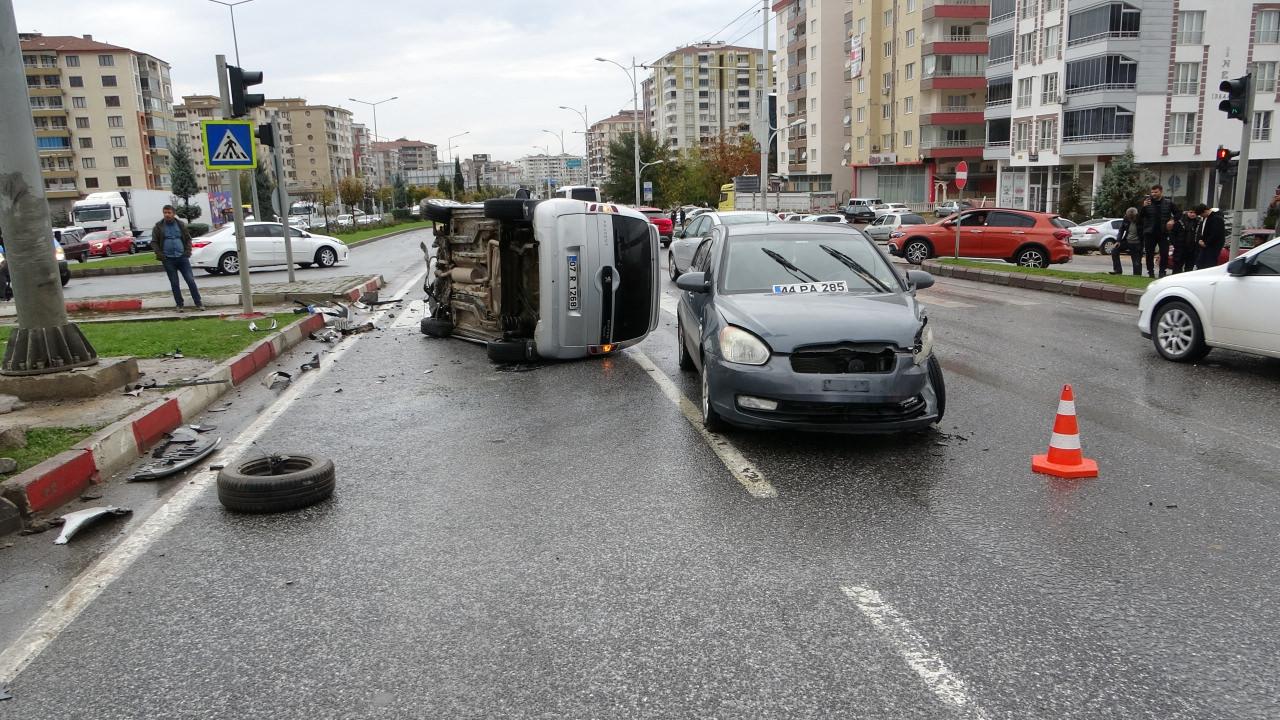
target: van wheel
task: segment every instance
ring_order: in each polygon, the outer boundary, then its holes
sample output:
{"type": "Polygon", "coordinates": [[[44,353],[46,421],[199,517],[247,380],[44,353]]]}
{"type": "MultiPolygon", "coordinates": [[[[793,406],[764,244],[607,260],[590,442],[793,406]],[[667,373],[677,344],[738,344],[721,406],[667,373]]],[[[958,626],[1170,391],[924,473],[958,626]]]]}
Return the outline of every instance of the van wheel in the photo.
{"type": "Polygon", "coordinates": [[[496,198],[484,201],[484,214],[486,218],[504,221],[531,221],[533,208],[536,202],[523,199],[511,198],[496,198]]]}
{"type": "Polygon", "coordinates": [[[486,343],[486,352],[491,362],[498,363],[522,363],[534,360],[534,354],[532,342],[521,340],[505,340],[486,343]]]}
{"type": "Polygon", "coordinates": [[[449,319],[427,317],[420,320],[420,329],[423,334],[435,338],[446,338],[450,336],[454,328],[454,324],[449,319]]]}
{"type": "Polygon", "coordinates": [[[451,220],[452,207],[448,206],[443,206],[433,203],[427,202],[422,207],[422,214],[429,220],[441,223],[447,223],[451,220]]]}
{"type": "Polygon", "coordinates": [[[920,265],[931,255],[931,249],[928,243],[922,240],[912,240],[906,244],[903,250],[903,255],[908,262],[915,265],[920,265]]]}

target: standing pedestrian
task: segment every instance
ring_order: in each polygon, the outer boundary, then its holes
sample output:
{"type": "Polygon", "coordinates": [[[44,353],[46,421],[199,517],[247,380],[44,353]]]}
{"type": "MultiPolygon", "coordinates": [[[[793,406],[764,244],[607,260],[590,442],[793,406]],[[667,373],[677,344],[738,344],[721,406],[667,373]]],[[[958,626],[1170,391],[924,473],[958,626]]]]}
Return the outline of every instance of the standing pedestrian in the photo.
{"type": "Polygon", "coordinates": [[[1141,275],[1141,261],[1143,250],[1143,240],[1141,234],[1139,218],[1139,210],[1135,207],[1131,207],[1126,210],[1117,234],[1117,243],[1111,254],[1113,265],[1112,275],[1123,275],[1120,257],[1122,253],[1130,255],[1132,261],[1133,275],[1137,276],[1141,275]]]}
{"type": "Polygon", "coordinates": [[[204,309],[190,263],[190,258],[192,251],[192,239],[186,224],[177,218],[173,206],[165,205],[163,209],[163,219],[154,226],[152,234],[152,247],[158,259],[162,262],[170,283],[176,306],[179,312],[184,311],[184,302],[179,282],[179,274],[184,279],[189,289],[194,306],[198,310],[204,309]]]}
{"type": "Polygon", "coordinates": [[[1202,269],[1216,266],[1219,262],[1219,258],[1226,241],[1225,220],[1221,212],[1216,208],[1210,208],[1202,203],[1195,207],[1202,220],[1199,231],[1198,245],[1199,249],[1198,257],[1196,261],[1196,269],[1202,269]]]}
{"type": "Polygon", "coordinates": [[[682,227],[685,223],[686,219],[686,212],[683,206],[681,206],[678,211],[678,225],[682,227]]]}
{"type": "Polygon", "coordinates": [[[1199,253],[1198,239],[1202,222],[1195,206],[1187,209],[1178,219],[1170,235],[1173,257],[1172,273],[1176,274],[1193,270],[1199,253]]]}
{"type": "Polygon", "coordinates": [[[1148,195],[1143,198],[1140,212],[1141,220],[1141,232],[1148,276],[1155,278],[1155,252],[1159,252],[1160,277],[1164,277],[1167,272],[1169,244],[1168,233],[1173,227],[1174,222],[1179,212],[1172,200],[1163,196],[1163,187],[1159,184],[1155,184],[1148,195]]]}

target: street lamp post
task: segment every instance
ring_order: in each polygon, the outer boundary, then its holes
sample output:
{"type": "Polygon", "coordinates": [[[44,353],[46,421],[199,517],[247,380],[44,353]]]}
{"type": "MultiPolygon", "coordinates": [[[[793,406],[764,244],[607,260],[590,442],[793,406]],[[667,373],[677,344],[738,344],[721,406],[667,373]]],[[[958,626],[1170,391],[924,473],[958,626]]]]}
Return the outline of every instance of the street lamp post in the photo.
{"type": "Polygon", "coordinates": [[[638,207],[641,203],[640,166],[640,117],[638,99],[638,92],[636,80],[636,69],[635,58],[632,59],[632,70],[628,71],[625,67],[615,61],[599,57],[595,61],[610,63],[618,67],[627,75],[631,82],[633,91],[633,135],[635,190],[635,203],[638,207]]]}
{"type": "Polygon", "coordinates": [[[590,149],[589,145],[590,139],[589,125],[587,117],[587,106],[584,105],[584,109],[580,112],[574,108],[566,106],[559,106],[559,109],[572,111],[576,113],[582,118],[584,125],[584,160],[587,164],[586,176],[588,185],[592,184],[591,181],[591,172],[590,149]]]}
{"type": "MultiPolygon", "coordinates": [[[[378,105],[398,99],[398,95],[383,100],[372,102],[349,98],[352,102],[368,105],[372,108],[374,128],[373,137],[375,141],[370,143],[371,149],[378,136],[377,107],[378,105]]],[[[377,177],[380,214],[382,211],[382,199],[381,199],[383,184],[383,166],[375,151],[374,156],[377,166],[377,177]]]]}
{"type": "Polygon", "coordinates": [[[241,5],[246,4],[254,0],[239,0],[236,2],[226,2],[223,0],[208,0],[211,2],[225,6],[229,9],[233,36],[233,42],[235,53],[237,66],[240,66],[240,58],[238,48],[238,40],[236,30],[234,11],[235,7],[241,5]]]}
{"type": "MultiPolygon", "coordinates": [[[[470,133],[470,131],[464,131],[464,132],[451,136],[447,140],[447,155],[449,164],[451,167],[453,163],[452,148],[453,150],[452,141],[453,139],[464,136],[470,133]]],[[[451,199],[456,200],[456,192],[457,188],[454,185],[452,175],[450,181],[451,195],[451,199]]]]}
{"type": "MultiPolygon", "coordinates": [[[[637,175],[641,174],[647,167],[665,163],[667,161],[661,159],[641,164],[639,171],[637,175]]],[[[637,200],[636,206],[641,208],[641,203],[637,200]]]]}

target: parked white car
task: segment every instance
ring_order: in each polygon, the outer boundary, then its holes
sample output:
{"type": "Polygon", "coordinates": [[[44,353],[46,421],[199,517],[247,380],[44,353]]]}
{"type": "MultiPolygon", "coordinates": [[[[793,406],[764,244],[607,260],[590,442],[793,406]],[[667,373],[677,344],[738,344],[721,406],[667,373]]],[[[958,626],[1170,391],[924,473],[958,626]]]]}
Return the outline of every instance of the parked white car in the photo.
{"type": "Polygon", "coordinates": [[[887,203],[879,207],[875,208],[875,214],[877,218],[886,214],[903,214],[912,212],[908,205],[901,203],[887,203]]]}
{"type": "MultiPolygon", "coordinates": [[[[191,266],[215,275],[239,273],[240,264],[233,225],[228,225],[222,229],[194,239],[192,246],[191,266]]],[[[324,269],[348,260],[349,248],[339,240],[290,227],[290,234],[294,262],[304,269],[316,265],[324,269]]],[[[267,222],[245,222],[245,236],[250,268],[286,265],[286,254],[282,224],[267,222]]]]}
{"type": "Polygon", "coordinates": [[[1275,309],[1280,306],[1280,239],[1274,239],[1224,265],[1165,277],[1150,284],[1140,299],[1138,327],[1143,337],[1151,338],[1160,355],[1174,362],[1194,362],[1203,358],[1212,348],[1217,347],[1280,358],[1280,316],[1275,309]]]}
{"type": "Polygon", "coordinates": [[[1118,242],[1118,233],[1122,219],[1093,219],[1070,228],[1071,233],[1070,242],[1074,250],[1083,255],[1092,250],[1097,250],[1105,255],[1110,255],[1112,251],[1118,242]]]}
{"type": "Polygon", "coordinates": [[[888,242],[892,233],[897,230],[901,229],[903,225],[923,225],[928,223],[921,215],[913,213],[889,213],[881,216],[863,229],[864,233],[874,241],[884,243],[888,242]]]}
{"type": "Polygon", "coordinates": [[[803,218],[802,222],[837,223],[845,223],[847,222],[844,216],[840,214],[816,214],[814,215],[809,215],[803,218]]]}

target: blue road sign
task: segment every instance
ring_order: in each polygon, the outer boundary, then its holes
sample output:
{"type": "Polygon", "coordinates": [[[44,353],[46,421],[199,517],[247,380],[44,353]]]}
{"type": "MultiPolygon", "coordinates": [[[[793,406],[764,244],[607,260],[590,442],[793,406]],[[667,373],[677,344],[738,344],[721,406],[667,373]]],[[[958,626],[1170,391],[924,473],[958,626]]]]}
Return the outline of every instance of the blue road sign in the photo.
{"type": "Polygon", "coordinates": [[[582,160],[579,158],[570,158],[565,160],[567,169],[574,169],[581,168],[582,164],[582,160]]]}
{"type": "Polygon", "coordinates": [[[253,122],[248,120],[204,120],[200,122],[205,165],[208,170],[248,170],[256,167],[256,143],[253,136],[253,122]]]}

